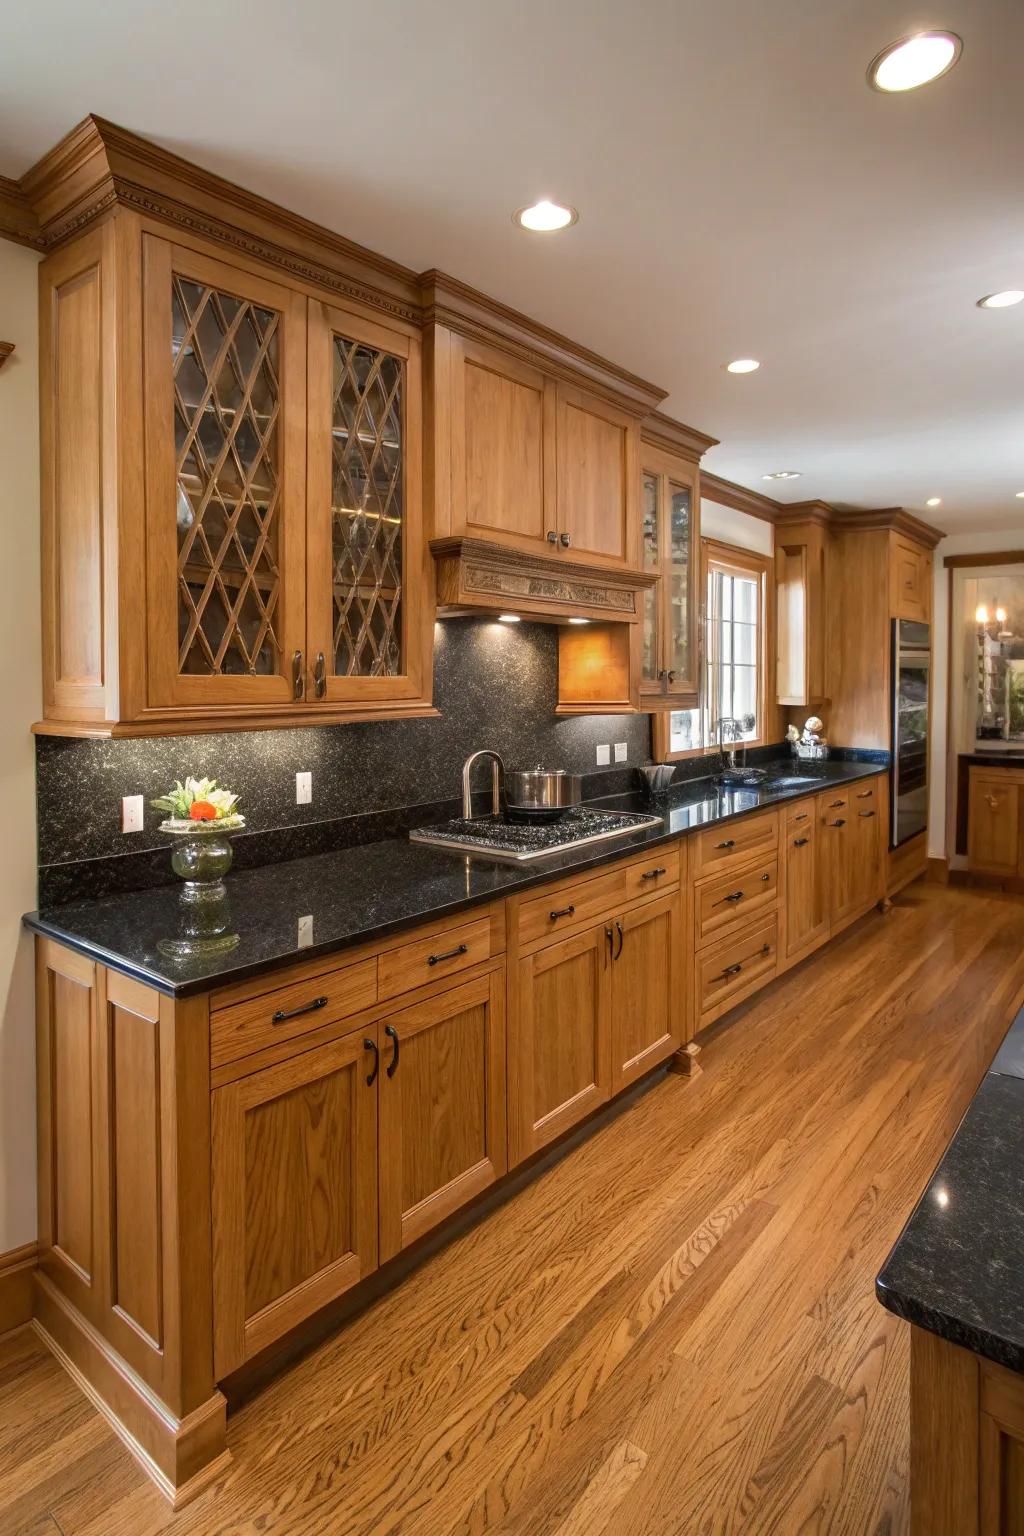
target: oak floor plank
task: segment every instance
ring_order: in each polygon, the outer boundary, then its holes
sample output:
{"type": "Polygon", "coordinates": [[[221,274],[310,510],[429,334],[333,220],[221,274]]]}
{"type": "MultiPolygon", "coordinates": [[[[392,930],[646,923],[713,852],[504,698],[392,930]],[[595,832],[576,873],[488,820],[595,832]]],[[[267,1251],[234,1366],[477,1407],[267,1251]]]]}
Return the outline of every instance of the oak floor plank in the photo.
{"type": "Polygon", "coordinates": [[[828,1532],[832,1536],[904,1536],[908,1529],[908,1330],[874,1302],[873,1277],[962,1114],[1024,990],[1024,903],[1018,897],[917,883],[711,1030],[699,1079],[664,1079],[619,1117],[230,1415],[231,1466],[188,1508],[175,1516],[31,1332],[0,1338],[0,1536],[583,1536],[712,1536],[828,1532]]]}

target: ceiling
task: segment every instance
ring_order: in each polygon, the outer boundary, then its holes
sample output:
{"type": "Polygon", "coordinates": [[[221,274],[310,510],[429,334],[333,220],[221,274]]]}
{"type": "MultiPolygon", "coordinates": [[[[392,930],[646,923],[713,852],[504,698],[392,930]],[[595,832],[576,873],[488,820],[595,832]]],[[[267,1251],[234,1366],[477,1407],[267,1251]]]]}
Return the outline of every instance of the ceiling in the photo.
{"type": "Polygon", "coordinates": [[[670,390],[666,411],[723,440],[704,461],[713,472],[788,501],[819,497],[841,506],[905,505],[951,533],[1024,526],[1024,305],[985,313],[974,302],[989,291],[1024,286],[1024,90],[1024,4],[1017,0],[554,0],[301,0],[177,0],[173,7],[144,0],[39,0],[7,10],[0,61],[0,173],[16,177],[89,111],[111,119],[417,270],[439,266],[670,390]],[[886,43],[929,24],[955,29],[965,52],[951,75],[907,96],[885,97],[866,87],[866,65],[886,43]],[[511,211],[546,194],[578,206],[580,223],[561,235],[529,235],[511,225],[511,211]],[[721,365],[740,355],[762,360],[759,373],[732,377],[721,365]],[[776,468],[802,471],[788,486],[761,479],[776,468]]]}

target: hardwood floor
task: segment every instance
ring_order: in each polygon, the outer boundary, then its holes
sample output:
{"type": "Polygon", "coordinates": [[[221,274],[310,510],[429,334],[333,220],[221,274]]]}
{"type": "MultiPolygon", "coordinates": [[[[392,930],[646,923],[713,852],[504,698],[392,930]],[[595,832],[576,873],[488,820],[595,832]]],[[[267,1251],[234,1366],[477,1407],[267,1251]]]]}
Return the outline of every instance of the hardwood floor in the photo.
{"type": "Polygon", "coordinates": [[[666,1078],[589,1141],[240,1408],[228,1425],[233,1464],[195,1503],[174,1516],[96,1412],[27,1329],[0,1339],[0,1533],[28,1536],[274,1536],[442,1536],[501,1532],[503,1536],[715,1536],[732,1532],[893,1536],[908,1530],[908,1330],[873,1300],[873,1277],[964,1109],[1024,989],[1024,901],[990,892],[917,883],[717,1027],[698,1079],[666,1078]]]}

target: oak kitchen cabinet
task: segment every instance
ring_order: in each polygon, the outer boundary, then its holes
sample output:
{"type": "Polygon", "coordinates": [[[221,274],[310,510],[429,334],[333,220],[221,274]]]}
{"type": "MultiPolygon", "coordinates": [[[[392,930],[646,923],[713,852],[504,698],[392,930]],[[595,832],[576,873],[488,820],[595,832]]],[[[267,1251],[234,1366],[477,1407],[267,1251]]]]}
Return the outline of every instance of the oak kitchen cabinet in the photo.
{"type": "Polygon", "coordinates": [[[692,706],[698,696],[698,621],[701,606],[699,544],[699,495],[697,466],[644,436],[641,448],[641,505],[644,566],[658,577],[657,585],[643,593],[640,678],[641,705],[668,709],[692,706]]]}
{"type": "Polygon", "coordinates": [[[40,271],[43,446],[44,704],[46,731],[92,734],[157,733],[417,712],[429,709],[431,622],[429,567],[421,520],[421,359],[418,327],[356,305],[326,306],[308,285],[196,237],[171,238],[148,219],[122,209],[45,260],[40,271]]]}
{"type": "Polygon", "coordinates": [[[821,852],[823,839],[815,800],[805,800],[787,809],[784,816],[783,856],[785,891],[784,953],[780,958],[780,968],[786,968],[817,948],[829,935],[827,869],[821,852]]]}
{"type": "Polygon", "coordinates": [[[883,779],[879,776],[865,782],[822,793],[818,797],[822,857],[825,863],[830,934],[834,934],[854,920],[884,895],[885,803],[883,779]]]}
{"type": "Polygon", "coordinates": [[[989,876],[1017,879],[1024,877],[1024,858],[1022,800],[1024,793],[1024,769],[1009,767],[992,768],[970,765],[969,772],[968,816],[968,866],[972,872],[989,876]]]}

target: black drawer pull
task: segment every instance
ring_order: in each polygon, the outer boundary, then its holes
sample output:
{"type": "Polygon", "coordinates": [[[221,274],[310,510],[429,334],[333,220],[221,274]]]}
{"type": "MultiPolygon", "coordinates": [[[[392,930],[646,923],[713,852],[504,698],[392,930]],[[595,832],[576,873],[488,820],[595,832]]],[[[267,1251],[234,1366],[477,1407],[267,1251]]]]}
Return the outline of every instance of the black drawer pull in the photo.
{"type": "Polygon", "coordinates": [[[719,979],[724,979],[742,972],[743,967],[741,963],[736,963],[725,968],[720,974],[719,979]]]}
{"type": "Polygon", "coordinates": [[[308,1003],[291,1010],[277,1010],[272,1016],[272,1023],[275,1025],[321,1009],[327,1006],[329,999],[325,996],[321,996],[308,1003]]]}
{"type": "Polygon", "coordinates": [[[796,815],[792,818],[793,821],[797,821],[807,819],[808,813],[804,812],[796,815]]]}
{"type": "Polygon", "coordinates": [[[574,915],[576,909],[574,905],[570,904],[564,908],[550,911],[549,918],[552,922],[564,916],[574,915]]]}
{"type": "Polygon", "coordinates": [[[624,943],[624,934],[622,924],[620,920],[616,919],[614,925],[618,936],[619,944],[614,957],[617,961],[621,956],[624,943]]]}
{"type": "Polygon", "coordinates": [[[804,836],[804,838],[793,839],[793,847],[801,847],[807,845],[810,840],[804,836]]]}
{"type": "Polygon", "coordinates": [[[373,1064],[372,1069],[366,1078],[366,1086],[372,1086],[378,1075],[380,1058],[379,1049],[375,1041],[370,1037],[365,1037],[363,1043],[365,1049],[373,1052],[373,1064]]]}
{"type": "Polygon", "coordinates": [[[732,848],[735,844],[735,840],[729,839],[716,844],[716,849],[727,849],[732,848]]]}
{"type": "Polygon", "coordinates": [[[742,899],[745,892],[741,889],[726,895],[713,905],[725,903],[734,903],[742,899]]]}
{"type": "Polygon", "coordinates": [[[658,867],[643,873],[640,878],[643,880],[651,880],[667,873],[667,867],[658,867]]]}
{"type": "Polygon", "coordinates": [[[761,876],[762,883],[770,883],[770,874],[766,873],[761,876]]]}
{"type": "Polygon", "coordinates": [[[430,955],[427,962],[429,966],[433,966],[443,961],[451,959],[467,953],[469,946],[465,943],[461,943],[450,951],[430,955]]]}
{"type": "Polygon", "coordinates": [[[872,797],[874,792],[873,788],[862,792],[857,792],[857,798],[868,798],[872,797]]]}
{"type": "Polygon", "coordinates": [[[844,819],[837,818],[834,822],[828,825],[836,828],[844,826],[846,824],[844,819]]]}
{"type": "Polygon", "coordinates": [[[386,1074],[389,1079],[393,1077],[399,1063],[400,1042],[398,1032],[392,1024],[386,1024],[384,1033],[392,1040],[393,1046],[392,1058],[386,1069],[386,1074]]]}
{"type": "Polygon", "coordinates": [[[830,803],[830,808],[843,808],[845,804],[845,800],[840,799],[830,803]]]}
{"type": "Polygon", "coordinates": [[[877,813],[873,810],[862,810],[857,813],[861,817],[872,817],[877,813]]]}

